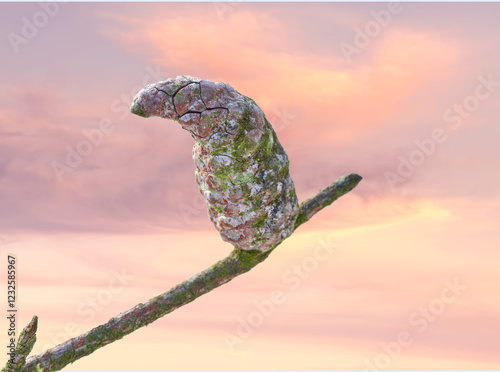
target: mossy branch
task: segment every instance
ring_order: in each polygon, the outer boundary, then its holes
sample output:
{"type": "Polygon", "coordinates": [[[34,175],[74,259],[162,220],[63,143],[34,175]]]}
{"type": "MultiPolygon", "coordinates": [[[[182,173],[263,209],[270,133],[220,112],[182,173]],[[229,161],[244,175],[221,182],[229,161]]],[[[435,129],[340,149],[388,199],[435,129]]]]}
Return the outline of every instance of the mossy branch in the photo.
{"type": "Polygon", "coordinates": [[[6,364],[6,366],[2,370],[2,372],[18,372],[22,371],[25,365],[26,359],[33,348],[36,341],[36,334],[38,322],[37,316],[33,316],[32,320],[30,322],[21,332],[19,336],[17,344],[14,352],[13,363],[10,363],[10,359],[6,364]]]}
{"type": "Polygon", "coordinates": [[[204,195],[209,211],[209,215],[224,240],[231,242],[235,248],[230,254],[207,269],[158,296],[138,305],[84,334],[69,340],[39,355],[28,358],[22,371],[56,371],[104,346],[121,338],[143,327],[250,270],[268,257],[271,252],[299,226],[307,221],[316,213],[355,187],[361,180],[360,176],[353,174],[342,177],[312,198],[298,206],[294,185],[289,173],[289,163],[287,155],[261,108],[252,100],[225,83],[216,83],[187,76],[176,77],[144,87],[134,98],[131,108],[132,113],[146,117],[157,116],[178,121],[184,129],[188,130],[196,141],[193,153],[196,159],[197,179],[200,190],[208,192],[204,195]]]}
{"type": "MultiPolygon", "coordinates": [[[[89,355],[99,348],[120,339],[136,330],[149,324],[182,306],[226,283],[238,276],[248,271],[266,259],[281,241],[270,250],[265,252],[254,250],[248,251],[237,249],[233,250],[227,257],[219,261],[207,269],[199,273],[162,294],[136,306],[127,311],[112,318],[106,323],[97,327],[86,333],[71,339],[41,354],[29,357],[24,368],[15,370],[21,370],[25,372],[36,372],[40,369],[46,372],[60,370],[69,364],[85,356],[89,355]]],[[[330,204],[341,196],[352,190],[360,182],[361,178],[358,174],[350,174],[339,179],[313,197],[300,204],[295,225],[295,229],[308,220],[319,211],[330,204]]],[[[34,331],[36,331],[36,316],[26,329],[31,329],[33,344],[35,339],[34,331]]]]}
{"type": "Polygon", "coordinates": [[[340,197],[353,189],[362,179],[362,177],[355,173],[347,175],[341,177],[326,188],[313,197],[306,200],[300,204],[295,222],[294,230],[307,221],[318,212],[331,204],[340,197]]]}

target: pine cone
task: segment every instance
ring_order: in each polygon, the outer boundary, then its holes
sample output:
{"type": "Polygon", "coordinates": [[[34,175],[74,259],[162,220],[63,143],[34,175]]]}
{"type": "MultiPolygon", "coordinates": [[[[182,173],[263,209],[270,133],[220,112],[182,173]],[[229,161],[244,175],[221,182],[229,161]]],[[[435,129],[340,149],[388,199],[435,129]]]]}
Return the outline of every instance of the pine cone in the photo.
{"type": "Polygon", "coordinates": [[[187,76],[178,77],[146,86],[134,97],[131,113],[145,117],[157,116],[178,121],[185,130],[189,131],[196,142],[193,149],[193,157],[196,167],[196,178],[199,188],[207,203],[209,216],[224,240],[233,244],[237,249],[266,251],[293,232],[297,203],[295,188],[289,173],[289,160],[274,131],[261,109],[252,99],[241,94],[228,84],[203,80],[187,76]]]}

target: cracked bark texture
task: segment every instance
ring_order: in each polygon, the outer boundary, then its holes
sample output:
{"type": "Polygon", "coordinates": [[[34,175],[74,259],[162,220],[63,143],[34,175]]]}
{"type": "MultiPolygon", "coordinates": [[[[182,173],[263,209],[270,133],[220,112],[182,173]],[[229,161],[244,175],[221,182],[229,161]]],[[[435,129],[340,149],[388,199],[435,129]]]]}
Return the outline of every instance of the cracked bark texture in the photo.
{"type": "Polygon", "coordinates": [[[289,173],[289,162],[287,153],[280,143],[271,125],[260,108],[252,99],[241,94],[228,84],[184,76],[151,84],[140,91],[133,100],[130,112],[145,117],[156,116],[177,121],[190,133],[196,142],[193,148],[193,157],[196,167],[196,181],[208,207],[208,214],[224,241],[232,243],[237,249],[267,251],[278,242],[289,236],[293,231],[298,204],[294,185],[289,173]]]}

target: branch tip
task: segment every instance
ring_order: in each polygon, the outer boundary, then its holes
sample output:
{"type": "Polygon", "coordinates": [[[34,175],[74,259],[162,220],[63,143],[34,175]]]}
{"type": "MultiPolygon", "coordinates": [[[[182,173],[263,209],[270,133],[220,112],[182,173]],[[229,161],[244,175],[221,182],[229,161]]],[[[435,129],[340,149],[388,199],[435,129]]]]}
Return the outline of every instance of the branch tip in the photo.
{"type": "Polygon", "coordinates": [[[5,366],[2,370],[2,372],[18,372],[22,371],[25,365],[27,357],[32,350],[34,345],[36,341],[36,335],[38,323],[38,317],[35,315],[25,328],[21,332],[19,335],[18,341],[13,354],[8,353],[11,357],[7,362],[5,366]]]}

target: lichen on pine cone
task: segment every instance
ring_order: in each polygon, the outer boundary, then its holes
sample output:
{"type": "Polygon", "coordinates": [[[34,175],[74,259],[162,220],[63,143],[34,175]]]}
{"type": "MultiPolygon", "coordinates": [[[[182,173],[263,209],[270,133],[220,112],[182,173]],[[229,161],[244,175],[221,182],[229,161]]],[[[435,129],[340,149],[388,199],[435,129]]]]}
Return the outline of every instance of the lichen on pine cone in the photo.
{"type": "Polygon", "coordinates": [[[289,160],[286,152],[278,140],[275,132],[260,108],[252,99],[241,94],[228,84],[203,80],[187,76],[178,77],[148,85],[137,94],[132,103],[131,112],[144,117],[157,116],[178,121],[185,130],[189,131],[196,142],[193,149],[193,157],[196,167],[196,180],[203,196],[207,203],[209,216],[224,240],[230,242],[236,249],[266,251],[293,233],[297,204],[297,199],[294,185],[289,173],[289,160]]]}

